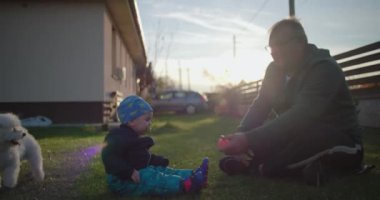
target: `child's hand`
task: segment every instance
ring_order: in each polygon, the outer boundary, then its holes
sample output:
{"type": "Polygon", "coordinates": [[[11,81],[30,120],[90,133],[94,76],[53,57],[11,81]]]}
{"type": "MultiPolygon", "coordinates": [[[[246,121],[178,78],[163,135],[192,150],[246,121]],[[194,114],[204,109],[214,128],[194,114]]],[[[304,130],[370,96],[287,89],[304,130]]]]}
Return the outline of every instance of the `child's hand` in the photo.
{"type": "Polygon", "coordinates": [[[131,176],[131,179],[136,183],[140,183],[140,179],[139,172],[136,170],[134,170],[131,176]]]}

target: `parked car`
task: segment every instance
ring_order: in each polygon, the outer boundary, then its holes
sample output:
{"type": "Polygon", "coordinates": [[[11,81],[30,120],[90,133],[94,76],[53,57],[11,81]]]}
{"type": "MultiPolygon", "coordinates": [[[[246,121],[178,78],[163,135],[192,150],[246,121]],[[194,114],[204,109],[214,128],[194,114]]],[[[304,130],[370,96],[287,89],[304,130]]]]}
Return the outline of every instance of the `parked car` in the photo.
{"type": "Polygon", "coordinates": [[[199,93],[194,91],[174,90],[166,91],[157,94],[152,100],[151,104],[155,112],[160,112],[173,111],[177,113],[183,112],[189,114],[193,114],[197,112],[206,110],[208,109],[207,98],[199,93]]]}

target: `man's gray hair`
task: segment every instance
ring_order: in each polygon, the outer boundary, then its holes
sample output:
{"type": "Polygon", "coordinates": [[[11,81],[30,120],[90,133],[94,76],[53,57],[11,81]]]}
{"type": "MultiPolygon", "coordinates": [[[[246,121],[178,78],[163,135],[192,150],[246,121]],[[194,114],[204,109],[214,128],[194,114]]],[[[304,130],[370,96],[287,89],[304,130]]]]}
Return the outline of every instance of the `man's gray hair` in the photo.
{"type": "Polygon", "coordinates": [[[285,19],[284,19],[274,24],[269,30],[270,34],[275,34],[284,29],[285,28],[291,29],[293,33],[296,38],[303,42],[307,43],[308,41],[306,34],[302,25],[299,21],[299,20],[293,17],[285,19]]]}

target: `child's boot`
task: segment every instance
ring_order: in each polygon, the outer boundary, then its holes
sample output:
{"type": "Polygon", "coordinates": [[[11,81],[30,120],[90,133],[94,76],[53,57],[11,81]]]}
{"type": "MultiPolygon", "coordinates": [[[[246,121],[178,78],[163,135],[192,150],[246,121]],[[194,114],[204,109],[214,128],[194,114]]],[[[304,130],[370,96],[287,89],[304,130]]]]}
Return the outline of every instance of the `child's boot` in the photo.
{"type": "Polygon", "coordinates": [[[205,157],[202,162],[202,163],[199,168],[195,169],[194,172],[195,173],[199,171],[201,171],[203,175],[204,179],[204,181],[202,185],[202,187],[207,187],[208,183],[208,172],[209,166],[208,168],[209,161],[208,157],[205,157]]]}
{"type": "Polygon", "coordinates": [[[186,178],[183,182],[183,187],[185,192],[188,193],[195,193],[200,191],[201,190],[204,183],[204,176],[202,172],[203,171],[195,171],[190,177],[186,178]]]}

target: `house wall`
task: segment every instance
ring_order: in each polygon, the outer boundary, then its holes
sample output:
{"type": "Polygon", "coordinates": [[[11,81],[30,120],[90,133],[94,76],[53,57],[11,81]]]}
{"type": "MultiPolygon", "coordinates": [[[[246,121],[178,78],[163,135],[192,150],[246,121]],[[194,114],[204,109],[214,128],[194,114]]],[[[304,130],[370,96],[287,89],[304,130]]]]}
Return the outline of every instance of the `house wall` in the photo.
{"type": "Polygon", "coordinates": [[[109,99],[109,94],[116,90],[120,92],[125,96],[136,94],[136,88],[137,86],[136,81],[135,70],[135,66],[132,59],[121,38],[117,28],[112,22],[112,16],[108,12],[104,12],[104,25],[103,29],[104,33],[104,76],[105,94],[105,100],[109,99]],[[120,68],[125,67],[126,71],[126,76],[125,80],[119,80],[117,77],[117,69],[122,69],[120,68]]]}
{"type": "Polygon", "coordinates": [[[99,3],[52,3],[44,2],[42,3],[9,3],[0,5],[0,27],[4,27],[0,32],[0,66],[1,70],[0,77],[0,89],[5,95],[0,95],[0,102],[79,102],[104,101],[103,48],[103,14],[105,10],[104,5],[99,3]]]}
{"type": "Polygon", "coordinates": [[[112,21],[112,16],[108,12],[104,12],[104,25],[103,29],[104,33],[104,80],[105,91],[104,96],[105,100],[104,107],[104,122],[113,121],[117,121],[116,109],[121,100],[125,97],[132,94],[136,94],[137,87],[136,78],[136,69],[135,65],[127,48],[126,47],[124,42],[120,36],[120,33],[117,27],[112,21]],[[125,70],[125,79],[120,79],[120,72],[123,67],[125,70]],[[114,96],[111,94],[118,94],[114,96]]]}
{"type": "Polygon", "coordinates": [[[0,7],[0,52],[0,89],[4,95],[0,95],[0,112],[14,112],[23,118],[40,115],[47,116],[55,123],[106,123],[115,110],[112,104],[114,100],[110,94],[115,91],[121,92],[123,96],[135,94],[136,88],[135,67],[130,55],[117,30],[117,26],[113,24],[112,16],[108,12],[104,2],[93,3],[60,2],[56,1],[48,2],[43,1],[30,3],[2,3],[0,7]],[[121,80],[116,77],[116,68],[126,68],[126,78],[121,80]]]}

